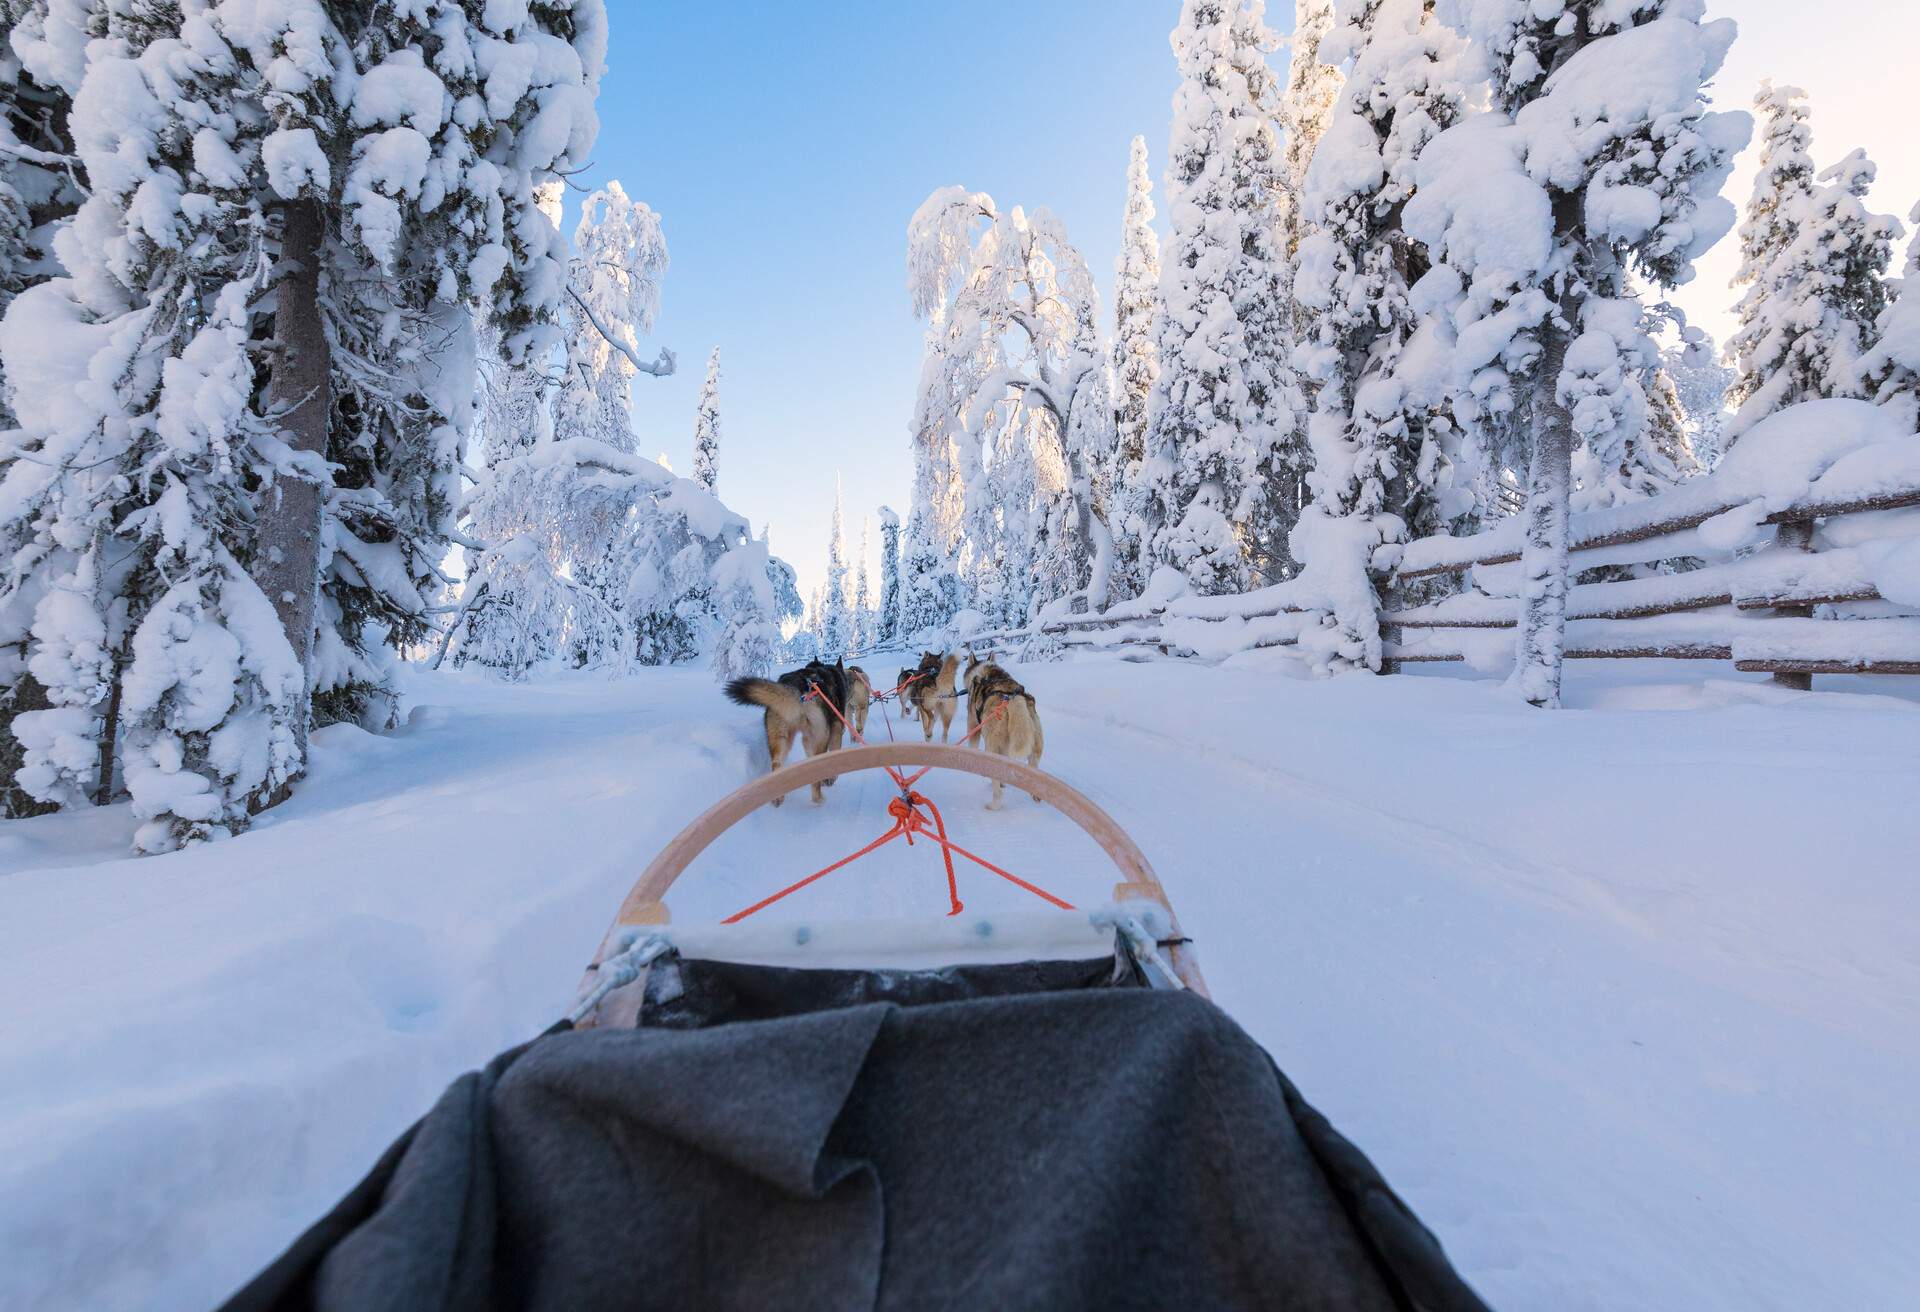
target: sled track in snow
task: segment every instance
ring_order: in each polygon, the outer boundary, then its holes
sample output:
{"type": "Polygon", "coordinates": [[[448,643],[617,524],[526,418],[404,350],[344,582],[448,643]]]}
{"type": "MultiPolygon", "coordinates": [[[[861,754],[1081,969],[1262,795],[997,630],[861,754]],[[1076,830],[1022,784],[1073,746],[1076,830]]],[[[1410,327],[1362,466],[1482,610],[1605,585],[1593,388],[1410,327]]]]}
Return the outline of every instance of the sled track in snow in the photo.
{"type": "Polygon", "coordinates": [[[1519,889],[1555,907],[1598,910],[1640,934],[1655,934],[1658,928],[1620,898],[1618,887],[1581,868],[1560,862],[1527,861],[1504,849],[1450,829],[1374,807],[1300,774],[1223,750],[1197,747],[1186,739],[1108,716],[1049,706],[1049,713],[1141,737],[1192,760],[1205,762],[1208,768],[1194,772],[1196,782],[1225,768],[1281,786],[1303,801],[1363,822],[1385,841],[1394,841],[1428,853],[1438,851],[1456,858],[1466,872],[1499,872],[1507,877],[1498,882],[1519,889]],[[1544,875],[1561,875],[1565,882],[1558,884],[1544,875]],[[1569,889],[1577,889],[1582,896],[1572,896],[1569,889]]]}

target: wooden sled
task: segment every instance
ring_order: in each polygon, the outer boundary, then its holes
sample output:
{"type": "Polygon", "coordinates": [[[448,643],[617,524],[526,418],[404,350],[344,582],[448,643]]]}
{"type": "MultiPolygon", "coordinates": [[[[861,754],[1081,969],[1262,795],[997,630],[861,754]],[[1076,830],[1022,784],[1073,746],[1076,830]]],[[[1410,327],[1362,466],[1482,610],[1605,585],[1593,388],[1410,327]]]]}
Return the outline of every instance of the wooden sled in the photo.
{"type": "Polygon", "coordinates": [[[1106,907],[978,916],[956,927],[921,921],[869,926],[852,944],[881,966],[904,952],[949,949],[1007,960],[1026,952],[1037,956],[1119,940],[1148,975],[1161,972],[1165,984],[1209,996],[1190,941],[1182,933],[1163,885],[1135,842],[1108,813],[1061,779],[1018,761],[970,748],[920,743],[887,743],[822,753],[755,779],[709,808],[670,841],[633,884],[583,979],[573,1018],[578,1027],[634,1024],[649,963],[665,952],[799,966],[813,964],[823,950],[806,948],[824,939],[782,923],[772,930],[744,925],[669,928],[668,892],[690,863],[730,827],[775,799],[820,780],[862,770],[935,768],[985,777],[1029,793],[1076,823],[1111,858],[1122,877],[1106,907]]]}

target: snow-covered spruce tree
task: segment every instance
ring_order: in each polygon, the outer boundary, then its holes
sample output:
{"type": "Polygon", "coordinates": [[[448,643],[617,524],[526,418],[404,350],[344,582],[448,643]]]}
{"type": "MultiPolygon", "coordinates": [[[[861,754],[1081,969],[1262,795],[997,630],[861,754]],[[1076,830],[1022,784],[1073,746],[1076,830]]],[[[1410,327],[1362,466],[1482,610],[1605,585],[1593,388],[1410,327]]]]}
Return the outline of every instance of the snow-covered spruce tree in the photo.
{"type": "Polygon", "coordinates": [[[808,601],[804,628],[809,637],[811,651],[817,656],[833,659],[824,649],[824,628],[826,605],[825,601],[826,593],[825,584],[817,585],[808,601]]]}
{"type": "Polygon", "coordinates": [[[1876,343],[1860,361],[1857,393],[1895,411],[1910,430],[1920,430],[1920,204],[1916,204],[1907,216],[1915,235],[1908,246],[1901,278],[1888,285],[1889,302],[1876,323],[1876,343]]]}
{"type": "Polygon", "coordinates": [[[1113,542],[1114,564],[1108,590],[1115,599],[1136,596],[1146,584],[1143,566],[1144,532],[1140,503],[1142,470],[1145,462],[1148,402],[1159,368],[1154,326],[1161,269],[1159,236],[1152,223],[1155,215],[1145,138],[1137,135],[1131,142],[1121,255],[1116,258],[1115,327],[1112,350],[1117,433],[1105,480],[1108,525],[1113,542]]]}
{"type": "MultiPolygon", "coordinates": [[[[1767,330],[1762,322],[1772,294],[1772,267],[1797,236],[1815,185],[1810,114],[1804,90],[1763,81],[1752,102],[1760,118],[1761,153],[1751,193],[1738,232],[1742,261],[1730,285],[1747,288],[1734,310],[1740,326],[1726,344],[1729,363],[1738,363],[1743,344],[1755,341],[1767,330]]],[[[1729,389],[1729,404],[1736,409],[1761,388],[1764,378],[1744,368],[1737,369],[1729,389]]]]}
{"type": "Polygon", "coordinates": [[[937,543],[933,511],[917,497],[908,522],[902,557],[901,640],[910,642],[944,627],[963,604],[956,564],[937,543]]]}
{"type": "MultiPolygon", "coordinates": [[[[1076,598],[1097,609],[1105,604],[1111,550],[1103,507],[1096,503],[1100,470],[1110,464],[1115,437],[1107,359],[1098,339],[1098,295],[1086,263],[1049,210],[1000,212],[986,195],[947,186],[930,195],[909,223],[908,284],[916,315],[928,321],[928,358],[922,374],[917,431],[945,434],[956,455],[954,472],[965,490],[961,537],[976,557],[976,576],[1005,577],[997,544],[1008,512],[1049,535],[1037,585],[1041,599],[1076,598]],[[1047,450],[1034,458],[1069,471],[1040,504],[1009,508],[988,488],[990,447],[983,455],[982,434],[1001,434],[1011,424],[1047,450]]],[[[1026,486],[1014,494],[1029,499],[1036,489],[1026,486]]]]}
{"type": "MultiPolygon", "coordinates": [[[[24,293],[9,308],[0,348],[14,396],[49,398],[20,415],[28,460],[11,465],[0,493],[0,550],[14,566],[7,588],[44,585],[27,638],[28,662],[52,706],[15,720],[26,753],[20,782],[45,801],[108,796],[123,779],[149,852],[237,830],[301,772],[309,717],[385,719],[385,651],[418,642],[451,528],[460,455],[474,392],[470,305],[526,341],[558,282],[545,250],[519,241],[535,183],[583,156],[595,130],[591,102],[603,52],[605,17],[597,0],[499,14],[484,31],[455,10],[429,23],[409,5],[365,5],[338,24],[319,6],[198,8],[186,21],[170,7],[104,5],[84,19],[91,43],[27,42],[79,76],[70,121],[85,204],[52,242],[64,274],[24,293]]],[[[71,21],[81,5],[44,11],[71,21]]]]}
{"type": "Polygon", "coordinates": [[[1727,348],[1737,363],[1737,407],[1724,432],[1728,446],[1764,417],[1798,401],[1856,395],[1879,318],[1888,306],[1885,274],[1902,227],[1897,219],[1868,211],[1865,200],[1876,170],[1861,150],[1856,150],[1820,174],[1812,191],[1783,203],[1784,219],[1793,228],[1793,238],[1755,278],[1748,298],[1759,297],[1751,319],[1730,340],[1727,348]]]}
{"type": "Polygon", "coordinates": [[[902,631],[901,523],[896,512],[884,504],[879,510],[881,533],[881,589],[874,642],[883,650],[900,642],[902,631]]]}
{"type": "Polygon", "coordinates": [[[868,560],[870,549],[871,522],[863,518],[860,539],[851,613],[852,651],[865,652],[872,648],[876,632],[874,604],[872,596],[868,560]]]}
{"type": "Polygon", "coordinates": [[[1163,260],[1156,338],[1161,371],[1150,397],[1143,512],[1152,563],[1173,567],[1204,593],[1242,590],[1249,579],[1241,531],[1236,522],[1258,456],[1246,426],[1248,400],[1246,335],[1234,305],[1235,274],[1244,249],[1243,226],[1234,208],[1235,156],[1246,120],[1258,115],[1236,45],[1236,6],[1224,0],[1184,0],[1178,25],[1169,37],[1182,79],[1175,95],[1166,184],[1171,228],[1163,260]]]}
{"type": "Polygon", "coordinates": [[[855,636],[850,604],[849,575],[842,492],[839,477],[836,475],[836,490],[829,537],[827,573],[821,601],[815,610],[818,617],[817,629],[823,656],[829,660],[844,657],[852,648],[855,636]]]}
{"type": "Polygon", "coordinates": [[[1288,75],[1278,109],[1278,122],[1283,141],[1282,185],[1284,194],[1281,214],[1286,255],[1291,259],[1308,230],[1303,208],[1311,159],[1331,117],[1344,78],[1337,67],[1324,61],[1320,46],[1335,27],[1334,0],[1295,0],[1295,21],[1288,41],[1289,55],[1288,75]]]}
{"type": "Polygon", "coordinates": [[[1401,210],[1415,193],[1415,160],[1430,141],[1459,118],[1468,95],[1460,37],[1432,19],[1423,0],[1352,0],[1342,7],[1342,22],[1319,48],[1324,57],[1353,63],[1308,173],[1302,209],[1311,230],[1300,246],[1293,293],[1310,313],[1311,336],[1301,342],[1301,358],[1314,385],[1312,502],[1294,532],[1294,553],[1323,591],[1333,629],[1315,648],[1330,665],[1380,669],[1379,598],[1408,538],[1446,531],[1471,507],[1471,496],[1453,484],[1461,437],[1451,418],[1443,335],[1415,305],[1410,288],[1429,272],[1427,252],[1400,227],[1401,210]]]}
{"type": "Polygon", "coordinates": [[[1574,448],[1583,442],[1607,464],[1645,414],[1637,375],[1644,335],[1642,308],[1626,299],[1629,267],[1654,286],[1669,287],[1691,276],[1693,259],[1733,225],[1733,207],[1716,195],[1751,128],[1746,113],[1708,113],[1701,87],[1717,71],[1735,32],[1730,20],[1702,23],[1703,0],[1436,0],[1436,14],[1469,38],[1489,74],[1494,108],[1445,131],[1422,153],[1404,223],[1440,263],[1415,292],[1420,301],[1449,306],[1456,333],[1456,414],[1508,416],[1523,397],[1530,444],[1522,569],[1524,579],[1513,685],[1532,705],[1558,705],[1568,580],[1568,527],[1574,448]]]}
{"type": "Polygon", "coordinates": [[[710,493],[715,492],[717,483],[717,461],[720,433],[718,402],[720,372],[719,365],[719,350],[717,346],[711,350],[696,415],[694,439],[693,479],[710,493]]]}
{"type": "MultiPolygon", "coordinates": [[[[48,280],[57,271],[51,256],[52,233],[77,209],[83,198],[72,173],[73,147],[69,125],[72,98],[81,78],[85,7],[52,11],[46,0],[0,4],[0,317],[17,295],[48,280]]],[[[25,749],[11,731],[15,714],[50,709],[45,689],[28,669],[28,635],[40,593],[34,581],[22,579],[0,593],[0,693],[0,818],[24,817],[57,809],[53,803],[35,799],[18,781],[25,749]]],[[[13,428],[17,422],[9,397],[11,389],[0,359],[0,430],[13,428]]],[[[17,458],[10,442],[0,446],[0,486],[17,458]]]]}
{"type": "Polygon", "coordinates": [[[1294,567],[1287,538],[1300,512],[1304,476],[1311,462],[1301,418],[1304,400],[1293,365],[1295,334],[1291,265],[1284,228],[1290,208],[1283,157],[1274,119],[1280,89],[1265,59],[1279,40],[1264,23],[1264,0],[1242,0],[1233,20],[1233,62],[1244,83],[1248,112],[1235,118],[1230,202],[1239,220],[1240,250],[1229,277],[1231,303],[1243,329],[1247,394],[1242,423],[1248,466],[1241,471],[1242,496],[1230,514],[1240,529],[1250,577],[1271,583],[1289,575],[1294,567]]]}

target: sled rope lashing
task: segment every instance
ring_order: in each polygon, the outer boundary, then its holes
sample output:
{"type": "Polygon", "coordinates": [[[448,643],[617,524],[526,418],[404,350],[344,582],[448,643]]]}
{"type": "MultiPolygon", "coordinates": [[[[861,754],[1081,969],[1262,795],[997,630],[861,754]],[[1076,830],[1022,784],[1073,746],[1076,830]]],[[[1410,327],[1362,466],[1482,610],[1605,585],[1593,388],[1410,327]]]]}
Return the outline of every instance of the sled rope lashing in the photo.
{"type": "MultiPolygon", "coordinates": [[[[916,835],[926,836],[940,848],[946,875],[950,906],[948,917],[960,915],[965,907],[958,893],[953,856],[959,855],[1058,908],[1071,911],[1074,905],[949,840],[939,807],[911,785],[932,768],[928,765],[909,777],[890,764],[883,767],[901,791],[888,804],[888,814],[894,818],[894,826],[867,845],[722,920],[721,924],[735,924],[902,836],[912,845],[916,835]]],[[[803,701],[817,698],[839,719],[848,734],[862,747],[869,745],[816,683],[811,683],[803,701]]],[[[986,717],[973,733],[985,727],[986,717]]]]}

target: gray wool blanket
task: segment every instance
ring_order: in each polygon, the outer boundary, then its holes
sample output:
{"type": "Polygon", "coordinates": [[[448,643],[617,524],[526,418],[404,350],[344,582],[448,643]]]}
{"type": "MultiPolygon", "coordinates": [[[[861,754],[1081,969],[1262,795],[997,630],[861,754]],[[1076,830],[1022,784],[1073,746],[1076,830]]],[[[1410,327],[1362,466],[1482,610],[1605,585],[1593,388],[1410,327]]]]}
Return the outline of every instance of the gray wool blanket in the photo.
{"type": "MultiPolygon", "coordinates": [[[[652,1025],[630,1030],[555,1031],[458,1080],[349,1197],[228,1304],[228,1309],[554,1309],[1479,1309],[1425,1231],[1359,1153],[1309,1108],[1256,1044],[1217,1008],[1192,994],[1073,985],[1008,993],[998,967],[942,973],[958,985],[889,997],[890,987],[815,990],[829,1009],[780,1014],[787,972],[677,961],[652,1025]],[[683,1005],[720,997],[732,1021],[683,1005]]],[[[1111,963],[1059,963],[1091,980],[1111,963]]]]}

